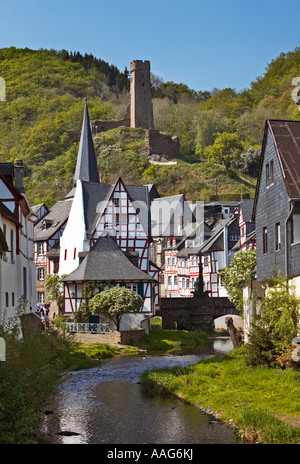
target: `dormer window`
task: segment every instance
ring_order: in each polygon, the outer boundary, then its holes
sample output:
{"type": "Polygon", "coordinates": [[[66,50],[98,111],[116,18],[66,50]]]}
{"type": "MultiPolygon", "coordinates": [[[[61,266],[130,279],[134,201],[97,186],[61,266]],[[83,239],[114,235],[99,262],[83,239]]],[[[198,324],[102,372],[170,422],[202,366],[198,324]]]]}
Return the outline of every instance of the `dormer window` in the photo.
{"type": "Polygon", "coordinates": [[[42,229],[45,230],[46,230],[52,226],[53,222],[54,221],[50,220],[45,219],[44,221],[43,219],[42,225],[42,229]]]}

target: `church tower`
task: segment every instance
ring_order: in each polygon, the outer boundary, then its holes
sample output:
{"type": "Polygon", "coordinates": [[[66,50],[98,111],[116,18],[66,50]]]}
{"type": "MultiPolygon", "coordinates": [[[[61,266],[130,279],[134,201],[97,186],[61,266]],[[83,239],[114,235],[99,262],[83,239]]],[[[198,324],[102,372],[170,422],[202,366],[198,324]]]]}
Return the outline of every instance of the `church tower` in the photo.
{"type": "Polygon", "coordinates": [[[99,183],[99,175],[94,147],[87,104],[87,99],[85,102],[84,114],[79,147],[75,172],[74,179],[74,187],[76,187],[76,183],[78,179],[90,182],[99,183]]]}

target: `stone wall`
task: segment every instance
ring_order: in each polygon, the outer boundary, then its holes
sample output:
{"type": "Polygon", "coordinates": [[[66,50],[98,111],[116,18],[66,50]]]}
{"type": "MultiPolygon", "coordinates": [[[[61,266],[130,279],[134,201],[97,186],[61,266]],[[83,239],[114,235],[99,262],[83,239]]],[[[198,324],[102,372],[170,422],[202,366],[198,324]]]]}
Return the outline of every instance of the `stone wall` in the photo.
{"type": "Polygon", "coordinates": [[[124,119],[116,121],[115,120],[109,121],[91,121],[91,129],[93,134],[97,134],[98,133],[107,131],[115,128],[122,127],[130,127],[130,105],[127,109],[124,119]]]}
{"type": "Polygon", "coordinates": [[[171,159],[179,155],[179,140],[177,136],[173,137],[163,134],[162,134],[157,130],[151,129],[146,130],[145,143],[148,149],[148,156],[155,161],[162,161],[171,159]]]}
{"type": "Polygon", "coordinates": [[[138,329],[136,330],[126,330],[118,332],[119,331],[111,331],[108,333],[101,334],[81,333],[74,333],[75,340],[81,343],[102,343],[116,346],[123,345],[140,346],[142,338],[145,334],[145,329],[138,329]]]}
{"type": "Polygon", "coordinates": [[[181,298],[161,298],[160,303],[160,314],[162,318],[162,329],[173,329],[193,331],[196,330],[205,330],[213,327],[213,320],[218,317],[228,314],[239,314],[234,305],[229,300],[227,297],[207,297],[181,298]]]}
{"type": "Polygon", "coordinates": [[[20,316],[22,334],[25,339],[27,336],[31,336],[42,331],[43,329],[42,323],[40,318],[34,314],[32,313],[28,313],[20,316]]]}

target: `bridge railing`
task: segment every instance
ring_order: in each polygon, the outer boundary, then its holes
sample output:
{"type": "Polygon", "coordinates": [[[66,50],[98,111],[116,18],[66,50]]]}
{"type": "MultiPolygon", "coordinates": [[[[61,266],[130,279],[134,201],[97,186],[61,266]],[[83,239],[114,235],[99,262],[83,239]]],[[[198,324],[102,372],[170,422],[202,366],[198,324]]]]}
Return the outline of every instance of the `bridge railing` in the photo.
{"type": "Polygon", "coordinates": [[[109,324],[104,323],[100,323],[78,322],[67,322],[66,325],[67,330],[71,332],[82,333],[109,333],[110,329],[109,328],[109,324]]]}

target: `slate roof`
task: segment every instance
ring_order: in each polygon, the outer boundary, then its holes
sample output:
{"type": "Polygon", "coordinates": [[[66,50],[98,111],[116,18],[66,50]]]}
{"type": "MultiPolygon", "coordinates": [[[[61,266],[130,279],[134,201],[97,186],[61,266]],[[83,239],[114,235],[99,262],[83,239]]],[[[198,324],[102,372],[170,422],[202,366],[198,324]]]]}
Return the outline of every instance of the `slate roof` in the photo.
{"type": "Polygon", "coordinates": [[[63,282],[80,282],[89,280],[92,281],[100,281],[135,282],[143,281],[146,282],[156,281],[147,274],[135,266],[119,247],[115,239],[106,230],[98,239],[94,245],[78,267],[71,273],[63,279],[63,282]]]}
{"type": "Polygon", "coordinates": [[[281,165],[283,170],[285,184],[286,186],[287,192],[290,198],[300,198],[300,121],[291,121],[269,120],[268,124],[272,134],[276,150],[280,158],[281,165]]]}
{"type": "Polygon", "coordinates": [[[267,120],[265,124],[265,128],[262,147],[261,165],[256,188],[256,193],[253,212],[253,217],[255,217],[256,204],[259,188],[264,155],[264,150],[267,139],[268,131],[270,131],[278,158],[287,193],[290,198],[296,199],[300,198],[300,121],[280,120],[267,120]]]}
{"type": "Polygon", "coordinates": [[[203,253],[210,250],[217,241],[222,235],[223,234],[224,226],[228,227],[232,224],[237,220],[237,216],[235,216],[228,219],[221,220],[218,224],[212,231],[212,235],[203,243],[192,248],[190,251],[191,254],[197,254],[201,251],[203,253]]]}
{"type": "Polygon", "coordinates": [[[15,215],[12,211],[10,211],[8,207],[1,201],[0,202],[0,211],[6,218],[11,220],[16,223],[20,225],[18,218],[15,215]]]}
{"type": "Polygon", "coordinates": [[[87,105],[87,100],[85,103],[83,120],[79,147],[76,166],[74,178],[74,185],[76,185],[76,181],[79,179],[84,181],[97,182],[99,183],[99,177],[96,158],[94,148],[89,116],[87,105]]]}
{"type": "Polygon", "coordinates": [[[34,227],[34,240],[37,241],[46,240],[53,236],[69,217],[69,213],[71,208],[72,202],[71,200],[62,200],[64,201],[59,201],[52,206],[47,214],[41,218],[41,219],[34,227]],[[46,229],[44,226],[44,221],[46,221],[48,225],[46,229]]]}
{"type": "Polygon", "coordinates": [[[4,251],[5,252],[9,250],[5,237],[1,228],[0,226],[0,257],[4,251]]]}
{"type": "Polygon", "coordinates": [[[252,213],[253,209],[254,199],[242,199],[240,203],[240,208],[242,209],[243,219],[246,223],[251,222],[252,218],[252,213]]]}

